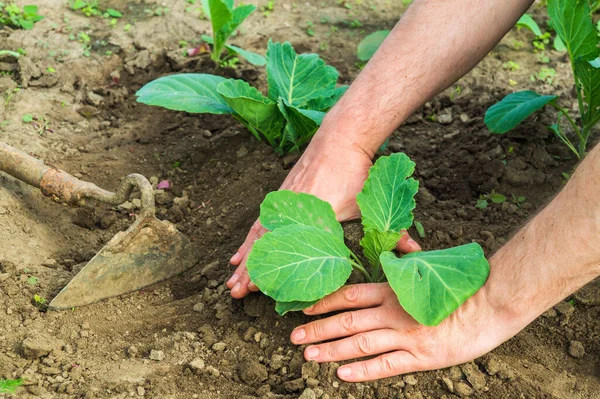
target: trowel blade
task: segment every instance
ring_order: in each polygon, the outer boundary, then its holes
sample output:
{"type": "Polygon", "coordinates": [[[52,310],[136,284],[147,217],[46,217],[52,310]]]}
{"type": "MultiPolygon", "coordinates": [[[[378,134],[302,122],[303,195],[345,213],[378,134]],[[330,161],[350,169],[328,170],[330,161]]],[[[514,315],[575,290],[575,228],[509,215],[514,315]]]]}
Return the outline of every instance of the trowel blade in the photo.
{"type": "Polygon", "coordinates": [[[104,299],[135,291],[175,276],[194,266],[197,258],[191,242],[172,225],[167,222],[162,222],[152,216],[137,221],[127,230],[116,235],[102,248],[60,292],[49,304],[49,308],[55,310],[64,310],[91,304],[104,299]]]}

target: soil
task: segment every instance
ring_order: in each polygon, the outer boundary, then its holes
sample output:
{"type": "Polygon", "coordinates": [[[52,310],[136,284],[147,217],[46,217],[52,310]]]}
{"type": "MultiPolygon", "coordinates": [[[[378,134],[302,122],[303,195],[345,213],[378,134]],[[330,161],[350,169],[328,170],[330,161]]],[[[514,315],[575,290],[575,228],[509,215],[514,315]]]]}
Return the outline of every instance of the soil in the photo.
{"type": "MultiPolygon", "coordinates": [[[[179,42],[185,39],[191,45],[211,28],[189,1],[170,2],[167,14],[150,16],[145,10],[163,6],[151,1],[107,1],[100,4],[121,10],[125,16],[113,28],[101,17],[88,18],[53,0],[39,0],[40,13],[46,17],[30,31],[5,29],[0,32],[2,49],[23,48],[27,54],[18,60],[2,58],[0,88],[3,94],[0,139],[83,179],[114,191],[126,174],[138,172],[154,181],[169,180],[171,189],[157,195],[157,216],[175,224],[199,249],[198,265],[182,275],[141,291],[64,312],[47,311],[33,300],[35,294],[50,301],[84,264],[116,233],[128,227],[136,213],[135,200],[124,207],[69,208],[42,196],[38,191],[0,172],[0,378],[24,378],[26,382],[12,397],[25,398],[306,398],[587,398],[600,397],[600,282],[594,282],[544,314],[515,337],[486,356],[464,365],[361,384],[346,384],[335,377],[336,364],[305,363],[301,347],[292,346],[288,338],[293,328],[309,319],[299,313],[278,317],[270,300],[258,293],[240,301],[231,299],[224,284],[231,271],[228,261],[256,218],[261,199],[281,183],[296,157],[279,158],[266,144],[257,142],[242,126],[226,116],[189,115],[136,104],[134,93],[146,82],[172,72],[216,73],[244,79],[265,90],[265,72],[241,61],[236,69],[216,69],[206,56],[185,57],[179,42]],[[92,38],[89,57],[77,38],[82,31],[92,38]],[[36,124],[21,122],[25,113],[39,118],[36,124]]],[[[541,113],[505,136],[490,135],[483,123],[484,110],[514,87],[561,94],[566,106],[577,107],[570,84],[570,67],[564,55],[548,50],[549,64],[539,64],[528,32],[513,30],[477,68],[443,93],[429,102],[395,133],[386,151],[403,151],[416,161],[421,188],[415,215],[425,228],[426,236],[419,239],[425,248],[440,248],[476,241],[490,254],[561,188],[576,163],[544,126],[551,123],[551,113],[541,113]],[[507,195],[507,202],[476,209],[476,199],[493,191],[507,195]],[[529,78],[543,66],[557,69],[552,84],[529,78]],[[509,59],[522,67],[512,73],[501,66],[509,59]]],[[[370,31],[391,27],[404,10],[400,3],[382,0],[349,2],[331,0],[301,3],[280,1],[267,13],[267,1],[257,1],[259,8],[234,39],[234,44],[263,53],[269,36],[278,41],[289,40],[299,52],[317,52],[341,72],[340,83],[350,83],[360,70],[355,57],[356,43],[370,31]],[[314,36],[307,35],[308,21],[313,22],[314,36]]],[[[355,223],[345,224],[352,245],[360,239],[360,227],[355,223]]],[[[547,18],[537,7],[531,11],[540,23],[547,18]]]]}

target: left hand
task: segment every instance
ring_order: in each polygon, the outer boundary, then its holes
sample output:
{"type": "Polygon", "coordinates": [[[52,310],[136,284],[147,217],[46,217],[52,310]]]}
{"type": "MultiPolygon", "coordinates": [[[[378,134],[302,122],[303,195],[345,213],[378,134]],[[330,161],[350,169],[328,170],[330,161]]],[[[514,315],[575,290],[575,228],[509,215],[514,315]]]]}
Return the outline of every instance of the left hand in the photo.
{"type": "Polygon", "coordinates": [[[308,346],[304,352],[305,359],[320,362],[340,361],[375,355],[381,356],[341,366],[337,372],[340,379],[350,382],[367,381],[415,371],[438,369],[467,362],[488,352],[516,334],[523,326],[513,323],[487,299],[485,286],[440,324],[435,327],[422,326],[403,310],[396,295],[387,283],[347,285],[303,312],[309,315],[319,315],[335,311],[357,309],[306,324],[295,329],[291,335],[292,343],[299,345],[327,341],[331,342],[308,346]]]}

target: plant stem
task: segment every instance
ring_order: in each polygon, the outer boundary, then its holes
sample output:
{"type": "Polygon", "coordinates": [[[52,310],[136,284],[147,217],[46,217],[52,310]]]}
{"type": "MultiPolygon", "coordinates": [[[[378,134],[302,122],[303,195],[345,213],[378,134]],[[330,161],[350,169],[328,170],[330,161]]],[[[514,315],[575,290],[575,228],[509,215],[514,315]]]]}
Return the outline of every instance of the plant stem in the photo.
{"type": "Polygon", "coordinates": [[[360,260],[357,255],[350,251],[351,259],[352,257],[351,263],[353,267],[362,272],[366,279],[369,283],[373,282],[373,280],[362,264],[360,260]]]}
{"type": "MultiPolygon", "coordinates": [[[[560,114],[565,116],[577,135],[579,139],[578,151],[563,133],[563,137],[559,137],[577,156],[580,160],[585,153],[585,149],[587,142],[587,137],[584,136],[574,120],[573,119],[564,108],[554,103],[549,104],[559,111],[559,121],[560,123],[560,114]]],[[[559,123],[556,124],[559,131],[560,130],[559,123]]]]}

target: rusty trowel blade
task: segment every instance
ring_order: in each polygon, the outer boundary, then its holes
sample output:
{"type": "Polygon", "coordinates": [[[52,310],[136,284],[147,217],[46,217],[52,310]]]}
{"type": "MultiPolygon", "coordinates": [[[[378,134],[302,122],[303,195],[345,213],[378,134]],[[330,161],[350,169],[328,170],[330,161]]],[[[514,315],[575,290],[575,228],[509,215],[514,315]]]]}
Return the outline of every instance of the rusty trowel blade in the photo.
{"type": "Polygon", "coordinates": [[[86,305],[108,298],[135,291],[175,276],[192,267],[196,262],[195,252],[190,241],[172,225],[152,217],[148,217],[137,221],[127,230],[116,235],[105,245],[61,291],[49,304],[49,308],[55,310],[69,309],[86,305]]]}

